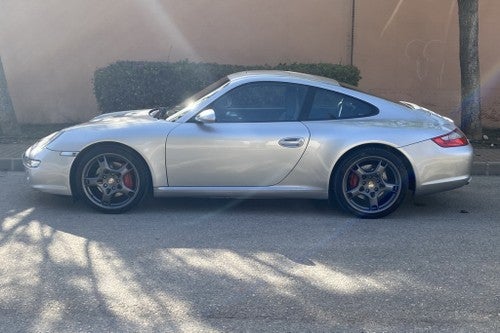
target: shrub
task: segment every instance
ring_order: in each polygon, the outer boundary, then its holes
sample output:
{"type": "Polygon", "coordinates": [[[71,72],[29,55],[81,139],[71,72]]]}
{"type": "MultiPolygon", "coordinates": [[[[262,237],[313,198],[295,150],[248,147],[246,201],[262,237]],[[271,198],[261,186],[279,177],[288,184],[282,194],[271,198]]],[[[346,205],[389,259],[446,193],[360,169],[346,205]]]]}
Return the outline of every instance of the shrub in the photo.
{"type": "Polygon", "coordinates": [[[294,71],[324,76],[348,83],[352,85],[357,85],[360,78],[360,72],[356,67],[343,65],[322,63],[316,64],[280,64],[276,66],[257,66],[223,65],[211,63],[195,63],[187,61],[182,61],[173,63],[163,62],[119,61],[105,67],[97,69],[94,75],[94,92],[100,109],[103,113],[121,110],[126,110],[162,106],[168,107],[178,104],[188,97],[224,76],[236,72],[255,69],[272,69],[294,71]]]}

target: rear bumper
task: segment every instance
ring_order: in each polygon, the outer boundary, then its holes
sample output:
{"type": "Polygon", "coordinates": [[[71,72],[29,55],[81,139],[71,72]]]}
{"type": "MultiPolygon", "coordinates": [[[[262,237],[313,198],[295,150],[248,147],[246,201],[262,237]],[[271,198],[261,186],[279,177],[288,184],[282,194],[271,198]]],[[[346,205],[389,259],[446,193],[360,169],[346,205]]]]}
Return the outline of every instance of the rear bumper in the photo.
{"type": "Polygon", "coordinates": [[[415,195],[421,195],[450,190],[466,185],[470,182],[473,156],[473,150],[471,145],[459,147],[443,148],[429,140],[401,148],[401,151],[406,154],[412,165],[415,176],[415,195]]]}
{"type": "Polygon", "coordinates": [[[461,187],[470,183],[471,176],[463,176],[459,177],[449,178],[437,180],[434,182],[429,182],[421,186],[416,188],[415,193],[417,196],[452,190],[461,187]]]}

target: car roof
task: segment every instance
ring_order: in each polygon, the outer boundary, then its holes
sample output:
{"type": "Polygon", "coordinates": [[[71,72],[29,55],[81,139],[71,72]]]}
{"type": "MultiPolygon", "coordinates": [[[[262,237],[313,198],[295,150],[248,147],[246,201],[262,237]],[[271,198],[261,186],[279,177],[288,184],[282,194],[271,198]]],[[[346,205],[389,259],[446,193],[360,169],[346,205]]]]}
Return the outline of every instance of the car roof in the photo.
{"type": "Polygon", "coordinates": [[[252,70],[250,71],[245,71],[232,74],[228,75],[228,77],[231,81],[236,80],[245,79],[249,79],[257,81],[274,80],[282,80],[286,81],[291,80],[300,80],[305,82],[314,82],[333,85],[340,86],[339,82],[333,79],[315,75],[296,72],[289,71],[269,70],[252,70]]]}

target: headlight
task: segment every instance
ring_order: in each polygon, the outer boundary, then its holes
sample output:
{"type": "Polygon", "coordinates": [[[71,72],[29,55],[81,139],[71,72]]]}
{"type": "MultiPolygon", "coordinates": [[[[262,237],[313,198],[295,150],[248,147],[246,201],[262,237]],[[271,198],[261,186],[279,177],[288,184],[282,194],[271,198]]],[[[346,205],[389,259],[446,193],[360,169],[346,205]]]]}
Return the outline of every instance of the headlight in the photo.
{"type": "Polygon", "coordinates": [[[39,160],[34,159],[30,158],[25,155],[23,155],[23,165],[28,168],[36,168],[40,165],[41,161],[39,160]]]}

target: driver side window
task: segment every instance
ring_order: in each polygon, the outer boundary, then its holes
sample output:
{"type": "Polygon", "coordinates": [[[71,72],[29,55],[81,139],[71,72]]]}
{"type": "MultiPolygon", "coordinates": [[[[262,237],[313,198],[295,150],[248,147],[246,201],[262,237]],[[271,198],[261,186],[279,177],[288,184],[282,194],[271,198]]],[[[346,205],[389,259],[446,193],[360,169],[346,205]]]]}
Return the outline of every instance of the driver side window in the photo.
{"type": "Polygon", "coordinates": [[[242,85],[230,91],[216,100],[209,108],[213,109],[216,115],[217,122],[265,122],[294,121],[298,120],[307,90],[305,86],[294,84],[275,82],[256,82],[242,85]]]}

